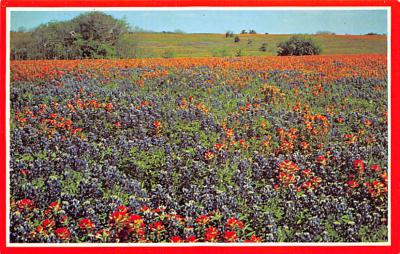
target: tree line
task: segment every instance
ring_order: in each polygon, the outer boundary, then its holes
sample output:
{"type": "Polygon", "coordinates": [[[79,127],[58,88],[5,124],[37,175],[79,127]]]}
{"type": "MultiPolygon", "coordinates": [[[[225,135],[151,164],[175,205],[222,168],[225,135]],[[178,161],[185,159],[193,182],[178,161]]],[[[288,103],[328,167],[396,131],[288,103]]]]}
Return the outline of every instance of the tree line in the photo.
{"type": "Polygon", "coordinates": [[[53,21],[43,24],[31,31],[23,31],[11,32],[11,60],[41,59],[72,59],[95,58],[116,58],[120,57],[127,58],[134,57],[135,45],[131,38],[127,37],[129,30],[129,26],[124,19],[116,19],[110,15],[107,15],[101,12],[92,12],[82,14],[69,21],[53,21]]]}

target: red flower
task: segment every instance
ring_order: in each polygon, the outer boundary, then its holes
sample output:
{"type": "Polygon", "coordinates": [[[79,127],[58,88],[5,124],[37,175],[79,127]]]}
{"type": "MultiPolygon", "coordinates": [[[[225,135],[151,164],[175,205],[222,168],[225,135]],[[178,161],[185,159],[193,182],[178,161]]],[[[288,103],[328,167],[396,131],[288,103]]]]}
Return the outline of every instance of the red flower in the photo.
{"type": "Polygon", "coordinates": [[[312,182],[308,181],[306,183],[305,181],[302,185],[302,188],[305,189],[311,189],[312,187],[312,182]]]}
{"type": "Polygon", "coordinates": [[[381,174],[380,173],[380,178],[383,179],[387,184],[388,180],[388,175],[386,171],[384,172],[381,174]]]}
{"type": "Polygon", "coordinates": [[[57,237],[63,240],[65,240],[69,239],[70,235],[70,232],[68,228],[66,227],[61,227],[63,228],[58,228],[54,231],[57,237]]]}
{"type": "Polygon", "coordinates": [[[288,174],[292,174],[299,170],[299,168],[296,164],[289,160],[286,160],[284,161],[278,165],[280,171],[288,174]]]}
{"type": "Polygon", "coordinates": [[[322,165],[326,165],[327,161],[326,162],[326,157],[324,156],[319,156],[316,158],[316,162],[322,165]]]}
{"type": "Polygon", "coordinates": [[[214,145],[215,150],[220,151],[225,147],[225,145],[221,143],[218,143],[214,145]]]}
{"type": "Polygon", "coordinates": [[[112,111],[113,107],[114,106],[110,103],[108,103],[104,108],[105,110],[109,112],[112,111]]]}
{"type": "Polygon", "coordinates": [[[153,126],[157,129],[160,129],[162,126],[161,122],[157,120],[153,122],[153,126]]]}
{"type": "Polygon", "coordinates": [[[306,169],[301,172],[306,176],[308,176],[312,174],[312,171],[310,169],[306,169]]]}
{"type": "Polygon", "coordinates": [[[339,117],[335,119],[335,122],[340,123],[344,122],[344,119],[341,117],[339,117]]]}
{"type": "Polygon", "coordinates": [[[42,233],[44,229],[43,228],[43,227],[39,225],[38,227],[37,225],[35,232],[38,233],[42,233]]]}
{"type": "Polygon", "coordinates": [[[141,209],[142,212],[150,212],[150,208],[148,206],[144,205],[141,209]]]}
{"type": "Polygon", "coordinates": [[[53,220],[49,219],[46,219],[41,222],[41,226],[44,228],[50,228],[54,226],[55,226],[55,222],[53,220]]]}
{"type": "Polygon", "coordinates": [[[68,222],[68,216],[64,215],[62,217],[61,215],[60,222],[63,224],[68,222]]]}
{"type": "Polygon", "coordinates": [[[144,227],[144,222],[143,218],[139,215],[134,214],[132,215],[128,218],[129,225],[131,228],[140,229],[138,228],[144,227]]]}
{"type": "Polygon", "coordinates": [[[150,225],[149,228],[152,231],[163,231],[165,228],[162,222],[160,221],[156,222],[155,222],[150,225]]]}
{"type": "Polygon", "coordinates": [[[356,188],[359,187],[359,183],[358,182],[353,180],[349,180],[347,183],[348,186],[352,188],[356,188]]]}
{"type": "Polygon", "coordinates": [[[115,123],[114,122],[114,126],[117,128],[120,128],[121,127],[121,123],[119,121],[115,123]]]}
{"type": "Polygon", "coordinates": [[[213,152],[209,151],[208,151],[204,153],[204,157],[206,160],[210,160],[214,158],[214,156],[213,152]]]}
{"type": "Polygon", "coordinates": [[[58,212],[60,209],[61,211],[61,209],[60,205],[58,201],[54,201],[56,202],[53,202],[49,205],[48,210],[52,211],[53,212],[58,212]]]}
{"type": "Polygon", "coordinates": [[[197,242],[197,238],[194,236],[192,235],[186,238],[186,242],[197,242]]]}
{"type": "Polygon", "coordinates": [[[113,212],[110,216],[110,219],[112,223],[118,224],[123,223],[127,218],[126,219],[127,215],[127,214],[124,210],[123,212],[119,211],[117,211],[113,212]]]}
{"type": "Polygon", "coordinates": [[[231,129],[227,129],[226,131],[226,135],[228,138],[232,138],[234,135],[234,131],[231,129]]]}
{"type": "Polygon", "coordinates": [[[205,240],[208,241],[216,241],[220,233],[219,233],[218,229],[212,226],[211,226],[207,228],[205,232],[205,240]]]}
{"type": "Polygon", "coordinates": [[[244,242],[262,242],[262,238],[260,237],[258,237],[254,235],[253,234],[250,238],[245,240],[244,242]]]}
{"type": "Polygon", "coordinates": [[[123,205],[121,205],[117,207],[117,210],[120,212],[126,212],[124,213],[128,212],[129,208],[123,205]]]}
{"type": "Polygon", "coordinates": [[[175,236],[171,237],[171,242],[174,243],[179,243],[183,242],[182,238],[178,236],[175,236]]]}
{"type": "Polygon", "coordinates": [[[25,176],[29,174],[31,172],[27,169],[22,169],[21,168],[20,173],[25,176]]]}
{"type": "Polygon", "coordinates": [[[224,237],[223,235],[225,241],[228,242],[233,242],[237,241],[238,237],[236,236],[236,232],[232,231],[225,231],[224,233],[224,237]]]}
{"type": "Polygon", "coordinates": [[[360,173],[364,173],[365,169],[365,165],[364,161],[360,160],[355,160],[353,163],[353,168],[360,173]]]}
{"type": "Polygon", "coordinates": [[[89,230],[95,227],[94,223],[89,219],[88,218],[84,218],[79,221],[79,228],[82,230],[89,230]]]}
{"type": "Polygon", "coordinates": [[[371,170],[375,172],[380,172],[382,169],[378,166],[380,165],[373,164],[375,165],[371,165],[371,170]]]}
{"type": "Polygon", "coordinates": [[[17,202],[18,208],[24,210],[29,210],[33,208],[33,204],[32,200],[24,198],[24,199],[21,200],[17,202]]]}
{"type": "Polygon", "coordinates": [[[228,218],[227,223],[226,223],[230,228],[234,229],[238,228],[236,229],[243,229],[244,227],[244,223],[236,218],[234,217],[230,217],[232,218],[228,218]]]}
{"type": "Polygon", "coordinates": [[[201,215],[196,219],[196,223],[204,225],[208,223],[210,219],[207,215],[201,215]]]}

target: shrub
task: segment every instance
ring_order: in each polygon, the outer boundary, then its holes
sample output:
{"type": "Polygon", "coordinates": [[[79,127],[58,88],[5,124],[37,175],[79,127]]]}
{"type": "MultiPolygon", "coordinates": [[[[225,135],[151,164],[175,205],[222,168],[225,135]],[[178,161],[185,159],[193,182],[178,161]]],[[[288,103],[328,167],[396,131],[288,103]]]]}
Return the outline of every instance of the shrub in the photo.
{"type": "Polygon", "coordinates": [[[261,47],[259,49],[260,51],[265,52],[267,51],[267,43],[262,43],[261,47]]]}
{"type": "Polygon", "coordinates": [[[234,39],[235,44],[236,43],[240,42],[240,40],[239,36],[236,36],[234,39]]]}
{"type": "Polygon", "coordinates": [[[321,52],[321,48],[310,38],[308,38],[300,36],[293,36],[284,42],[282,42],[277,45],[279,49],[278,51],[278,55],[281,56],[293,55],[297,56],[306,55],[319,55],[321,52]]]}
{"type": "Polygon", "coordinates": [[[173,51],[169,50],[165,50],[162,55],[163,58],[171,58],[175,57],[175,53],[173,51]]]}

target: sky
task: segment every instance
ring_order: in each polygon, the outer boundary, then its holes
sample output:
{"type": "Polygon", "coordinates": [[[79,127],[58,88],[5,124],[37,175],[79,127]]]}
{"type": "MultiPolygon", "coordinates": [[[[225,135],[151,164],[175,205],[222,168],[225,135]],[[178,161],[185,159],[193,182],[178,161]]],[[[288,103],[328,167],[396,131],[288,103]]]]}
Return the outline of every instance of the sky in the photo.
{"type": "MultiPolygon", "coordinates": [[[[371,32],[382,34],[387,32],[387,19],[386,10],[179,10],[156,10],[152,11],[144,10],[123,10],[119,11],[103,11],[107,14],[119,19],[125,17],[126,21],[132,26],[137,26],[143,29],[159,32],[164,31],[172,31],[179,29],[189,33],[224,33],[229,30],[238,33],[243,29],[254,29],[258,33],[282,34],[303,33],[314,33],[321,30],[333,32],[339,34],[363,34],[371,32]]],[[[11,30],[18,30],[21,26],[31,30],[41,24],[56,20],[61,21],[69,20],[88,11],[11,11],[11,30]]]]}

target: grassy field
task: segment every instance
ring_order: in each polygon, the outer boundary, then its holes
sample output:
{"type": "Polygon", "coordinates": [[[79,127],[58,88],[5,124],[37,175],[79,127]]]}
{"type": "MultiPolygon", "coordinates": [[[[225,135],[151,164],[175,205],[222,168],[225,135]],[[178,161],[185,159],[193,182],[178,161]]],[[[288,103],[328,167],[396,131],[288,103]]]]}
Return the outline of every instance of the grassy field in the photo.
{"type": "MultiPolygon", "coordinates": [[[[262,34],[250,35],[239,35],[241,42],[235,43],[232,37],[226,38],[224,34],[177,34],[145,33],[143,34],[134,34],[130,35],[137,44],[137,57],[197,57],[220,56],[233,56],[237,55],[244,56],[267,55],[276,55],[277,49],[276,45],[280,42],[288,39],[292,35],[266,35],[262,34]],[[267,51],[262,53],[259,49],[263,43],[267,43],[267,51]]],[[[312,38],[321,46],[323,50],[322,54],[363,54],[374,53],[385,54],[387,49],[386,36],[376,35],[369,36],[361,35],[311,35],[312,38]]]]}

